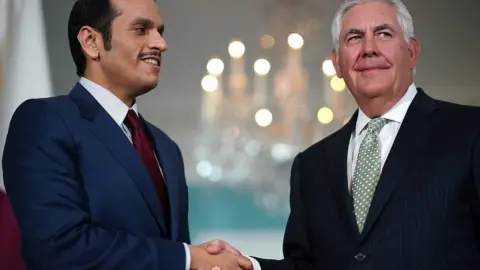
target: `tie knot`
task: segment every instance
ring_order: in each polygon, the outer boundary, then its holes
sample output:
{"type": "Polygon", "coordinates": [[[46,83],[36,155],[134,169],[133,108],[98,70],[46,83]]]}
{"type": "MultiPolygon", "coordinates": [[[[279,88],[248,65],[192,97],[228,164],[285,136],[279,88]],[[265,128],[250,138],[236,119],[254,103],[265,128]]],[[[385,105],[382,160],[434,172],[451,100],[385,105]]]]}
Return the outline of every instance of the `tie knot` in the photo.
{"type": "Polygon", "coordinates": [[[375,118],[371,120],[368,125],[368,133],[378,134],[385,124],[386,124],[391,121],[389,119],[381,118],[375,118]]]}
{"type": "Polygon", "coordinates": [[[141,122],[138,116],[134,110],[130,109],[129,110],[126,117],[124,121],[125,125],[132,131],[135,131],[140,129],[141,127],[141,122]]]}

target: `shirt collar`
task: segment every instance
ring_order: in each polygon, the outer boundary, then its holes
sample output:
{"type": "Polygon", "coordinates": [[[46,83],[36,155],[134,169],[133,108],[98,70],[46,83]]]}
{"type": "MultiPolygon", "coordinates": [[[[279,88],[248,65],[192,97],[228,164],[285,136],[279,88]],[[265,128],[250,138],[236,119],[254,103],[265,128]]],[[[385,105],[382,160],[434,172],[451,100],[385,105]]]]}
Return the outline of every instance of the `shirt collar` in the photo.
{"type": "MultiPolygon", "coordinates": [[[[398,123],[402,123],[403,120],[407,112],[410,105],[418,91],[417,90],[415,84],[412,83],[409,87],[407,91],[401,99],[388,111],[380,117],[385,118],[398,123]]],[[[361,132],[371,120],[360,108],[359,111],[356,123],[355,136],[358,136],[361,132]]]]}
{"type": "Polygon", "coordinates": [[[135,101],[134,105],[130,108],[111,92],[105,88],[97,84],[86,78],[82,77],[79,82],[96,100],[105,110],[113,119],[117,124],[121,127],[127,115],[129,108],[134,110],[138,116],[138,106],[135,101]]]}

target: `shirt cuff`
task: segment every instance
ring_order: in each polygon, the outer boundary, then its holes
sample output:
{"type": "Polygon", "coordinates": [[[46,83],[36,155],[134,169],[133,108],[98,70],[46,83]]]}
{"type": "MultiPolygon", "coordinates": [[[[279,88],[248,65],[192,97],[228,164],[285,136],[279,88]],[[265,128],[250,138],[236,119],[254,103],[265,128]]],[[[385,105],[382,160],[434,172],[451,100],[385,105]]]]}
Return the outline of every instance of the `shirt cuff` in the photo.
{"type": "MultiPolygon", "coordinates": [[[[186,260],[186,265],[185,269],[188,270],[190,270],[191,262],[191,257],[190,250],[188,245],[184,243],[186,258],[185,256],[186,260]]],[[[258,269],[253,269],[256,270],[258,269]]]]}
{"type": "Polygon", "coordinates": [[[261,270],[261,267],[259,263],[256,259],[252,258],[253,257],[246,256],[251,262],[253,266],[253,270],[261,270]]]}

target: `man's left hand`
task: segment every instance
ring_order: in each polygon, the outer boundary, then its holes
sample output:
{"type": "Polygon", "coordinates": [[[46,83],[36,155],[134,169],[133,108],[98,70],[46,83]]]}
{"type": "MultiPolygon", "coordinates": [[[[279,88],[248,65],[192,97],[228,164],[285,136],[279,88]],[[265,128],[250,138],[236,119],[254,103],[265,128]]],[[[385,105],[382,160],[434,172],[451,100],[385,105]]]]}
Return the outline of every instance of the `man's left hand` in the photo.
{"type": "MultiPolygon", "coordinates": [[[[243,256],[240,251],[236,249],[226,242],[222,240],[218,239],[210,241],[204,243],[200,245],[203,249],[204,247],[208,253],[212,255],[220,254],[224,252],[226,252],[237,255],[238,256],[243,256]]],[[[251,262],[247,265],[242,265],[243,270],[253,270],[253,266],[251,262]]],[[[214,268],[211,270],[221,270],[221,269],[217,267],[218,268],[214,268]]],[[[247,257],[246,259],[250,261],[247,257]]]]}

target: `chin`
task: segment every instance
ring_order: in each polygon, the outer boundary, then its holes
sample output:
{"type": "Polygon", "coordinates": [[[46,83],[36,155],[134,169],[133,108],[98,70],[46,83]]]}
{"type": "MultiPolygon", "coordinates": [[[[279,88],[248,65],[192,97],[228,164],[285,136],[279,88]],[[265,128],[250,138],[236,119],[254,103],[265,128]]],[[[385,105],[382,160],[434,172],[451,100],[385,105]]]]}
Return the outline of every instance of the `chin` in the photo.
{"type": "Polygon", "coordinates": [[[142,82],[138,84],[137,85],[141,86],[138,88],[140,93],[138,93],[138,95],[142,95],[147,93],[151,91],[158,85],[158,81],[156,79],[155,81],[151,80],[149,81],[143,80],[142,82]]]}
{"type": "Polygon", "coordinates": [[[359,95],[369,98],[373,98],[384,95],[386,93],[390,91],[391,91],[392,86],[390,86],[386,84],[368,84],[370,85],[365,85],[359,86],[357,91],[359,95]]]}
{"type": "Polygon", "coordinates": [[[152,89],[156,87],[158,84],[158,78],[159,80],[158,76],[155,76],[155,77],[149,80],[145,80],[145,84],[150,86],[152,89]]]}
{"type": "Polygon", "coordinates": [[[155,88],[158,84],[159,78],[158,74],[150,74],[146,76],[144,76],[141,78],[141,82],[138,83],[144,85],[146,86],[150,86],[152,89],[155,88]]]}
{"type": "Polygon", "coordinates": [[[377,79],[360,80],[362,81],[357,82],[357,87],[359,94],[367,96],[377,96],[387,92],[392,91],[393,85],[393,84],[385,80],[381,80],[380,78],[375,78],[377,79]]]}
{"type": "Polygon", "coordinates": [[[151,82],[143,84],[146,86],[143,88],[148,89],[148,91],[150,91],[154,89],[158,84],[158,81],[153,81],[151,82]]]}

